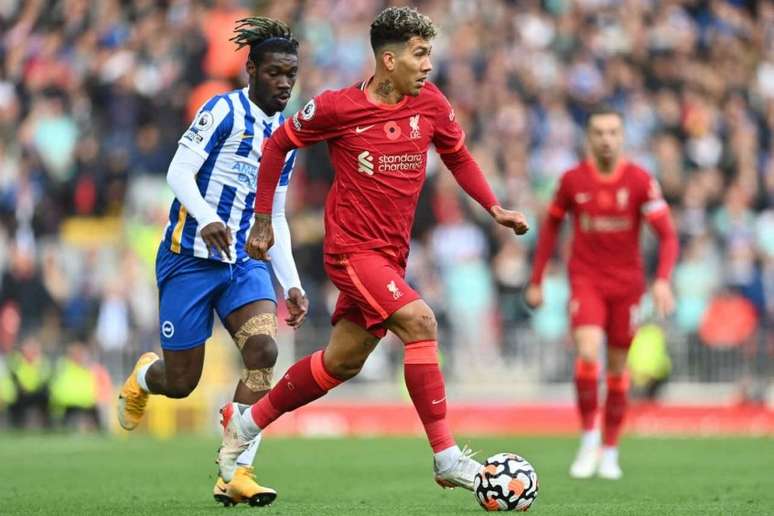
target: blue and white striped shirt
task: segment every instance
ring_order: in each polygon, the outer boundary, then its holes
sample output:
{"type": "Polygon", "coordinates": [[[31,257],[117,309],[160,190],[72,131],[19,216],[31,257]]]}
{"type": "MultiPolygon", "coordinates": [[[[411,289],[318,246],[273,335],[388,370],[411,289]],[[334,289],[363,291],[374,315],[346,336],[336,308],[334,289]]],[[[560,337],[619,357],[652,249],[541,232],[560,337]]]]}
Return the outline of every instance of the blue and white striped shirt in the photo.
{"type": "MultiPolygon", "coordinates": [[[[248,89],[244,88],[212,97],[200,109],[190,127],[179,140],[179,144],[191,149],[205,159],[196,177],[196,183],[203,198],[216,210],[217,214],[232,233],[231,262],[246,260],[245,242],[253,221],[253,213],[258,169],[264,143],[285,120],[281,112],[269,117],[248,99],[248,89]]],[[[200,234],[201,227],[176,198],[171,205],[168,224],[164,232],[164,242],[172,252],[225,262],[230,262],[215,249],[208,249],[200,234]]],[[[293,170],[296,154],[295,149],[287,154],[277,191],[286,190],[293,170]]]]}

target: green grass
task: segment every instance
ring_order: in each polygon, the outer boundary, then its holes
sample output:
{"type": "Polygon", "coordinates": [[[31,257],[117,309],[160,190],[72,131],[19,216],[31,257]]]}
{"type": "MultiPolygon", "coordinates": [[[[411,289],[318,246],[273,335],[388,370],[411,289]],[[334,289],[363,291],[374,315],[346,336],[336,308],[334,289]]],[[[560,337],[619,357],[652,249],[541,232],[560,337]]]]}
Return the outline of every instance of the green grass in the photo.
{"type": "MultiPolygon", "coordinates": [[[[428,446],[420,439],[266,439],[256,461],[259,479],[279,490],[279,498],[272,507],[252,508],[243,505],[226,510],[211,499],[215,470],[213,462],[217,440],[186,436],[163,442],[133,434],[128,439],[45,435],[0,434],[0,514],[212,514],[252,512],[269,515],[424,515],[483,514],[470,493],[464,490],[444,491],[433,484],[428,446]]],[[[530,513],[557,515],[693,514],[697,515],[774,514],[774,439],[624,439],[621,457],[625,478],[617,482],[599,480],[571,481],[566,472],[577,442],[573,439],[516,437],[509,439],[475,438],[468,441],[483,457],[499,451],[518,451],[534,463],[540,477],[541,491],[530,513]]]]}

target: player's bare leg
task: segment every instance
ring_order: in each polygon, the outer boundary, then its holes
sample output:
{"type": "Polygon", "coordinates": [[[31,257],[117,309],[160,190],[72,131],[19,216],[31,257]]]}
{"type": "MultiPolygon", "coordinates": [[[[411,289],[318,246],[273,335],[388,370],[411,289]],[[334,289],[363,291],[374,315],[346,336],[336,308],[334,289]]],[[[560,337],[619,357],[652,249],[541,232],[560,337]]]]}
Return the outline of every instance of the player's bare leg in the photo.
{"type": "Polygon", "coordinates": [[[235,472],[237,459],[248,446],[250,441],[281,415],[307,404],[323,396],[331,389],[358,374],[366,360],[378,342],[377,338],[359,326],[343,318],[334,327],[328,344],[324,351],[319,351],[303,358],[290,367],[268,394],[251,407],[234,403],[227,405],[223,411],[224,438],[219,454],[218,462],[222,478],[227,481],[231,480],[235,472]]]}
{"type": "MultiPolygon", "coordinates": [[[[236,310],[227,316],[224,323],[241,354],[244,366],[232,401],[242,404],[251,405],[259,400],[269,391],[278,353],[275,339],[276,331],[276,308],[273,302],[265,300],[251,303],[236,310]]],[[[219,476],[213,488],[213,498],[227,506],[243,502],[255,506],[268,505],[276,499],[277,494],[274,489],[260,485],[256,480],[253,465],[254,459],[261,441],[259,433],[238,458],[234,479],[227,483],[219,476]]]]}
{"type": "Polygon", "coordinates": [[[124,429],[131,430],[138,425],[144,413],[149,394],[160,394],[172,398],[185,398],[191,393],[198,383],[201,375],[204,357],[204,343],[196,347],[180,351],[164,350],[164,359],[162,360],[154,353],[145,353],[138,360],[133,370],[123,385],[119,395],[118,412],[119,422],[124,429]]]}
{"type": "Polygon", "coordinates": [[[471,458],[471,452],[466,448],[460,450],[451,433],[446,419],[447,405],[444,379],[439,367],[437,347],[437,322],[431,309],[423,300],[419,299],[408,304],[398,310],[385,322],[385,326],[398,336],[405,344],[404,363],[404,375],[407,388],[417,412],[425,428],[428,439],[434,454],[435,481],[443,487],[461,487],[472,490],[474,477],[481,468],[481,464],[471,458]]]}
{"type": "Polygon", "coordinates": [[[601,453],[597,473],[602,478],[614,480],[621,478],[622,474],[618,459],[618,442],[627,406],[628,388],[628,379],[625,368],[628,352],[627,348],[608,346],[607,351],[607,397],[605,405],[604,424],[601,453]]]}
{"type": "Polygon", "coordinates": [[[570,476],[574,478],[590,478],[596,472],[599,458],[600,440],[600,434],[597,424],[598,400],[599,353],[604,337],[604,331],[600,326],[592,325],[577,326],[573,331],[573,339],[576,345],[577,355],[575,370],[576,401],[581,420],[582,432],[580,445],[575,459],[570,468],[570,476]]]}

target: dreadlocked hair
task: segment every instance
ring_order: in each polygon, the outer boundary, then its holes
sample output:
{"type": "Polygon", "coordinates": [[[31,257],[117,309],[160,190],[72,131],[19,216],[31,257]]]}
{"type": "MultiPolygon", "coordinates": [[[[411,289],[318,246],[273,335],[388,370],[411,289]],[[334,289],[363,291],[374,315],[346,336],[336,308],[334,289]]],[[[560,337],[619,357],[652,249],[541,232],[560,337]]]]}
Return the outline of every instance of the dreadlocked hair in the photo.
{"type": "Polygon", "coordinates": [[[377,51],[387,44],[407,43],[412,37],[417,36],[427,40],[433,39],[437,35],[437,30],[429,17],[421,13],[417,9],[410,7],[389,7],[381,12],[372,23],[370,29],[370,37],[373,50],[377,51]]]}
{"type": "Polygon", "coordinates": [[[237,50],[246,46],[250,46],[249,59],[256,65],[260,64],[264,53],[275,52],[297,54],[299,44],[286,24],[277,20],[265,17],[249,17],[237,21],[234,31],[234,36],[229,40],[237,45],[237,50]]]}

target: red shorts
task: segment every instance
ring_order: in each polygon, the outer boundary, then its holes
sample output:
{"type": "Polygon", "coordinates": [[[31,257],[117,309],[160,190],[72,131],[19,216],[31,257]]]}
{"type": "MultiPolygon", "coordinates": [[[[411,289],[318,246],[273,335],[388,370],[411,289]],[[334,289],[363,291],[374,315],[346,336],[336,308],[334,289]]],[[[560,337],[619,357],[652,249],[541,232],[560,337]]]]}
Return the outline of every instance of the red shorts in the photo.
{"type": "Polygon", "coordinates": [[[392,257],[377,251],[365,251],[348,254],[325,254],[324,263],[326,274],[340,291],[332,318],[332,325],[344,318],[362,327],[375,336],[381,338],[387,333],[382,324],[388,317],[407,304],[422,297],[404,281],[405,270],[392,257]]]}
{"type": "Polygon", "coordinates": [[[570,314],[572,329],[586,325],[602,327],[606,333],[608,346],[625,349],[629,348],[637,329],[636,317],[643,292],[640,288],[634,289],[629,292],[610,294],[597,287],[591,282],[576,281],[571,284],[570,314]]]}

